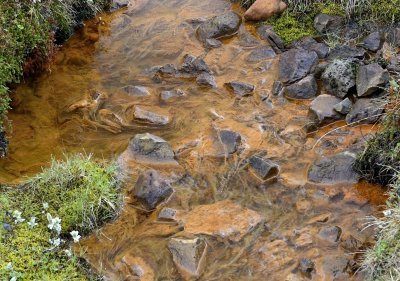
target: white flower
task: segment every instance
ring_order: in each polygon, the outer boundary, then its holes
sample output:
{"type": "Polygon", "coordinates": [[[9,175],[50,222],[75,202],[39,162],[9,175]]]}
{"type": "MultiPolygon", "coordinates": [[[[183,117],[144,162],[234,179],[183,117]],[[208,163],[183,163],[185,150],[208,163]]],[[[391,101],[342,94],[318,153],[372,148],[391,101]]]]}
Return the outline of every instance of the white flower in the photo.
{"type": "Polygon", "coordinates": [[[49,239],[50,244],[54,245],[52,246],[58,247],[61,243],[61,239],[59,238],[55,238],[53,239],[49,239]]]}
{"type": "Polygon", "coordinates": [[[47,213],[47,218],[49,222],[48,227],[51,230],[55,230],[59,235],[61,232],[61,219],[58,217],[53,218],[51,215],[52,214],[47,213]]]}
{"type": "Polygon", "coordinates": [[[17,276],[16,278],[15,276],[11,278],[10,281],[17,281],[17,276]]]}
{"type": "Polygon", "coordinates": [[[48,209],[49,205],[47,202],[45,202],[41,205],[43,205],[43,209],[46,210],[48,209]]]}
{"type": "Polygon", "coordinates": [[[78,243],[81,237],[82,236],[80,236],[78,231],[71,231],[70,233],[74,241],[74,243],[78,243]]]}
{"type": "Polygon", "coordinates": [[[389,217],[392,213],[392,211],[390,210],[384,210],[383,213],[385,217],[389,217]]]}
{"type": "Polygon", "coordinates": [[[31,217],[29,222],[27,223],[30,229],[32,229],[39,224],[37,223],[36,222],[36,217],[31,217]]]}
{"type": "Polygon", "coordinates": [[[11,262],[9,262],[5,267],[4,269],[7,271],[13,271],[14,270],[11,262]]]}
{"type": "Polygon", "coordinates": [[[23,213],[17,210],[14,211],[13,211],[12,215],[14,219],[14,223],[19,224],[17,223],[21,223],[26,220],[21,217],[22,214],[23,213]]]}
{"type": "Polygon", "coordinates": [[[66,249],[65,251],[64,249],[65,254],[69,257],[73,256],[72,255],[72,252],[70,250],[66,249]]]}

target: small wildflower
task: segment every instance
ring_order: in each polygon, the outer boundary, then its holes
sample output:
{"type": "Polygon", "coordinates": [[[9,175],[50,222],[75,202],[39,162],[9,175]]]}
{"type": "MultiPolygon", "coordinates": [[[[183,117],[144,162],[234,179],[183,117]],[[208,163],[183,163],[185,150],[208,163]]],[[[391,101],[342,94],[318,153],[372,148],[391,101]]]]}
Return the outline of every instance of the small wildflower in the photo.
{"type": "Polygon", "coordinates": [[[49,204],[46,202],[45,201],[42,205],[44,210],[47,210],[49,208],[49,204]]]}
{"type": "Polygon", "coordinates": [[[14,270],[11,262],[9,262],[5,267],[4,269],[7,271],[13,271],[14,270]]]}
{"type": "Polygon", "coordinates": [[[13,211],[12,215],[14,219],[14,223],[19,224],[17,223],[21,223],[26,220],[21,217],[22,214],[23,213],[17,210],[14,211],[13,211]]]}
{"type": "Polygon", "coordinates": [[[11,278],[10,281],[17,281],[17,276],[16,278],[15,276],[11,278]]]}
{"type": "Polygon", "coordinates": [[[391,210],[384,210],[383,213],[385,217],[387,217],[391,216],[392,212],[391,210]]]}
{"type": "Polygon", "coordinates": [[[70,233],[74,241],[74,243],[78,243],[81,237],[82,236],[80,236],[78,231],[71,231],[70,233]]]}
{"type": "Polygon", "coordinates": [[[65,254],[69,257],[73,256],[72,255],[72,252],[70,250],[66,249],[65,251],[64,249],[65,254]]]}
{"type": "Polygon", "coordinates": [[[31,217],[29,222],[27,223],[30,229],[32,229],[39,224],[37,223],[36,222],[36,217],[31,217]]]}
{"type": "Polygon", "coordinates": [[[61,239],[59,238],[55,238],[53,239],[49,239],[50,244],[56,247],[58,247],[61,243],[61,239]]]}
{"type": "Polygon", "coordinates": [[[59,235],[61,232],[61,219],[58,217],[53,218],[51,215],[52,214],[47,213],[47,218],[49,222],[48,227],[51,230],[55,230],[59,235]]]}

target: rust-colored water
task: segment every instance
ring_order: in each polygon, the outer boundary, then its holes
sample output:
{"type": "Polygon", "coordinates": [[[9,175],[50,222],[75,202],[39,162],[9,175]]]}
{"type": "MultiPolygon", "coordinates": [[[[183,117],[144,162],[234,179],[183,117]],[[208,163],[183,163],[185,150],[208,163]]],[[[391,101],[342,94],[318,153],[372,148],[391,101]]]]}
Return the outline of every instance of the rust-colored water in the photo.
{"type": "MultiPolygon", "coordinates": [[[[157,0],[139,1],[127,10],[103,16],[92,21],[61,48],[49,72],[34,80],[21,84],[14,95],[14,108],[9,115],[13,128],[9,157],[0,161],[0,182],[9,183],[18,182],[35,173],[48,164],[51,156],[60,157],[66,152],[86,151],[101,158],[114,159],[126,149],[129,139],[137,133],[150,132],[168,140],[176,151],[190,143],[197,144],[178,156],[179,167],[155,167],[163,174],[175,178],[184,177],[167,206],[187,211],[198,205],[228,199],[257,212],[266,220],[262,233],[256,232],[236,244],[207,237],[209,247],[204,271],[198,280],[287,280],[304,280],[295,270],[299,258],[311,258],[315,263],[316,270],[311,280],[334,280],[327,266],[333,257],[353,257],[337,243],[332,244],[318,239],[318,232],[324,225],[339,226],[343,229],[342,237],[353,236],[367,245],[372,239],[370,230],[362,231],[365,216],[373,214],[385,199],[380,188],[362,183],[355,186],[321,186],[307,184],[306,169],[319,155],[328,155],[343,149],[375,128],[368,127],[348,128],[326,135],[331,128],[324,129],[314,135],[305,135],[301,129],[307,122],[308,102],[292,102],[273,97],[273,109],[262,102],[261,96],[270,91],[277,74],[277,58],[252,65],[245,60],[254,47],[246,47],[241,44],[240,35],[225,39],[222,47],[206,52],[196,37],[191,20],[207,17],[232,9],[241,12],[238,7],[225,0],[157,0]],[[194,81],[183,79],[171,79],[155,82],[148,70],[152,67],[171,63],[179,65],[185,54],[204,55],[205,60],[215,74],[219,88],[211,90],[198,87],[194,81]],[[281,165],[281,176],[276,183],[262,184],[242,167],[242,163],[250,153],[262,149],[281,165]],[[246,148],[243,152],[228,159],[216,158],[218,152],[213,141],[218,128],[229,128],[241,134],[245,140],[246,148]],[[131,117],[134,104],[168,116],[173,122],[164,126],[151,126],[135,122],[131,117]],[[239,80],[256,85],[256,95],[239,100],[222,85],[233,80],[239,80]],[[152,94],[147,97],[131,97],[120,88],[128,85],[146,86],[152,94]],[[187,96],[164,103],[159,98],[160,91],[177,88],[187,92],[187,96]],[[101,95],[99,104],[84,104],[96,90],[101,95]],[[310,223],[311,218],[328,213],[328,223],[310,223]],[[109,116],[120,119],[123,126],[110,122],[109,116]],[[218,113],[225,119],[216,119],[210,111],[218,113]]],[[[167,247],[169,237],[180,234],[181,230],[175,224],[155,224],[157,213],[147,215],[127,204],[120,218],[83,241],[87,259],[93,267],[102,272],[111,280],[128,280],[121,266],[121,258],[129,256],[145,264],[151,280],[181,280],[167,247]]],[[[129,168],[129,187],[148,166],[133,163],[129,168]]],[[[244,30],[254,35],[254,26],[245,24],[244,30]]],[[[267,44],[259,39],[259,46],[267,44]]]]}

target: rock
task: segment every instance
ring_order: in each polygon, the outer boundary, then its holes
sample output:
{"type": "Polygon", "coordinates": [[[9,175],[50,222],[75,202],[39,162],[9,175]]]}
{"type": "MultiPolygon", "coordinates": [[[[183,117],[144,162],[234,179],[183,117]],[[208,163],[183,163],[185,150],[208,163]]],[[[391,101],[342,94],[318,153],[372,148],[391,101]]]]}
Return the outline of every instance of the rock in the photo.
{"type": "Polygon", "coordinates": [[[11,225],[7,223],[3,223],[3,229],[7,231],[8,232],[12,232],[13,229],[11,225]]]}
{"type": "Polygon", "coordinates": [[[251,95],[254,93],[255,87],[254,85],[238,81],[232,81],[224,84],[231,90],[235,93],[234,94],[238,96],[238,97],[242,97],[251,95]]]}
{"type": "Polygon", "coordinates": [[[218,132],[219,139],[224,149],[226,155],[227,154],[232,154],[236,152],[241,143],[242,139],[240,134],[231,130],[223,129],[218,132]]]}
{"type": "Polygon", "coordinates": [[[171,64],[167,64],[165,65],[160,67],[157,72],[160,74],[169,76],[174,75],[176,74],[178,70],[177,69],[175,65],[171,64]]]}
{"type": "Polygon", "coordinates": [[[300,258],[298,268],[301,273],[305,275],[310,275],[315,269],[315,265],[313,261],[307,258],[300,258]]]}
{"type": "Polygon", "coordinates": [[[374,32],[370,34],[363,40],[362,45],[364,48],[368,50],[373,52],[377,52],[382,46],[384,41],[383,38],[382,34],[379,32],[374,32]]]}
{"type": "Polygon", "coordinates": [[[357,183],[361,177],[354,171],[353,167],[356,160],[356,155],[349,152],[343,152],[341,153],[327,157],[323,157],[315,161],[311,167],[308,172],[308,180],[315,183],[329,184],[348,183],[357,183]]]}
{"type": "Polygon", "coordinates": [[[200,57],[196,57],[188,54],[184,56],[184,60],[182,65],[179,69],[180,72],[188,74],[193,77],[195,77],[200,74],[203,73],[211,73],[211,72],[208,66],[204,60],[200,57]]]}
{"type": "Polygon", "coordinates": [[[187,239],[173,238],[169,240],[168,246],[173,258],[174,262],[179,269],[193,276],[198,276],[201,272],[202,262],[206,254],[207,248],[207,243],[202,239],[197,237],[193,239],[187,239]]]}
{"type": "Polygon", "coordinates": [[[326,69],[328,67],[329,63],[324,61],[325,62],[320,62],[317,66],[315,70],[314,75],[316,79],[321,79],[321,77],[323,73],[326,69]]]}
{"type": "Polygon", "coordinates": [[[326,213],[319,215],[315,217],[314,217],[308,221],[307,222],[306,224],[310,225],[318,223],[325,223],[329,221],[332,218],[332,214],[330,213],[326,213]]]}
{"type": "Polygon", "coordinates": [[[360,48],[354,48],[347,45],[337,45],[332,49],[331,48],[330,53],[328,57],[328,60],[342,59],[362,59],[364,58],[366,53],[364,49],[360,48]]]}
{"type": "Polygon", "coordinates": [[[341,256],[324,256],[323,259],[322,269],[323,269],[325,277],[325,280],[348,280],[351,278],[347,273],[349,261],[347,257],[341,256]]]}
{"type": "Polygon", "coordinates": [[[255,49],[247,56],[246,61],[252,63],[260,62],[269,59],[274,58],[276,55],[275,51],[270,47],[260,47],[255,49]]]}
{"type": "Polygon", "coordinates": [[[397,28],[392,28],[388,33],[386,37],[387,42],[392,46],[395,48],[399,48],[400,46],[400,27],[395,27],[397,28]]]}
{"type": "Polygon", "coordinates": [[[340,238],[342,231],[340,227],[336,226],[324,226],[326,227],[322,227],[319,232],[319,237],[324,240],[334,243],[338,242],[340,238]]]}
{"type": "Polygon", "coordinates": [[[220,48],[222,46],[222,42],[216,39],[210,38],[211,39],[206,39],[205,43],[205,47],[208,48],[220,48]]]}
{"type": "Polygon", "coordinates": [[[280,81],[275,81],[273,84],[272,91],[273,92],[271,92],[273,96],[280,96],[284,91],[284,86],[282,82],[280,81]]]}
{"type": "Polygon", "coordinates": [[[171,90],[163,91],[160,93],[160,96],[161,100],[166,102],[167,101],[173,98],[182,97],[186,95],[185,92],[179,89],[175,90],[171,90]]]}
{"type": "Polygon", "coordinates": [[[112,11],[112,12],[120,9],[125,8],[129,5],[130,1],[131,0],[113,0],[111,6],[110,11],[112,11]]]}
{"type": "Polygon", "coordinates": [[[151,211],[155,209],[159,204],[166,200],[172,195],[174,191],[170,184],[163,178],[154,170],[150,170],[140,176],[139,177],[133,189],[128,193],[134,196],[146,211],[151,211]]]}
{"type": "Polygon", "coordinates": [[[286,3],[280,0],[256,0],[245,13],[244,16],[246,20],[256,21],[265,20],[274,15],[279,14],[286,10],[288,8],[287,7],[286,3]]]}
{"type": "Polygon", "coordinates": [[[174,152],[168,142],[161,138],[151,134],[146,133],[144,134],[137,134],[130,140],[129,145],[129,150],[136,156],[140,158],[145,159],[159,161],[165,161],[170,162],[170,161],[174,162],[174,152]]]}
{"type": "Polygon", "coordinates": [[[8,141],[5,132],[0,129],[0,158],[4,158],[7,154],[8,150],[8,141]]]}
{"type": "Polygon", "coordinates": [[[172,208],[163,208],[160,212],[158,216],[158,220],[163,221],[174,221],[176,220],[177,210],[176,210],[172,208]]]}
{"type": "Polygon", "coordinates": [[[292,49],[286,52],[285,52],[280,55],[279,64],[279,80],[285,83],[292,83],[297,81],[305,77],[314,71],[316,66],[318,63],[318,58],[317,54],[313,51],[309,51],[298,49],[292,49]]]}
{"type": "Polygon", "coordinates": [[[329,94],[336,96],[340,98],[344,98],[349,92],[352,88],[356,86],[356,68],[355,64],[353,60],[335,60],[331,63],[330,63],[322,75],[321,78],[326,89],[329,94]]]}
{"type": "Polygon", "coordinates": [[[217,88],[217,84],[215,79],[213,75],[206,73],[201,73],[196,79],[196,81],[198,85],[213,88],[217,88]]]}
{"type": "Polygon", "coordinates": [[[318,43],[316,40],[311,37],[306,37],[298,41],[293,44],[294,47],[299,48],[310,51],[315,51],[320,59],[326,58],[329,53],[329,48],[326,44],[322,43],[318,43]]]}
{"type": "Polygon", "coordinates": [[[259,45],[260,43],[260,41],[250,33],[246,30],[244,26],[242,26],[239,30],[238,36],[239,38],[239,42],[240,46],[247,47],[255,47],[259,45]]]}
{"type": "Polygon", "coordinates": [[[165,125],[169,123],[169,117],[167,116],[160,115],[156,113],[145,110],[138,106],[134,106],[134,112],[133,114],[135,119],[148,123],[150,123],[156,125],[165,125]]]}
{"type": "Polygon", "coordinates": [[[221,15],[216,16],[206,21],[199,26],[197,30],[197,35],[199,39],[204,42],[208,39],[212,39],[210,38],[216,39],[235,34],[238,30],[242,21],[240,16],[236,13],[232,12],[228,12],[221,15]]]}
{"type": "Polygon", "coordinates": [[[356,86],[357,84],[357,95],[360,97],[368,96],[383,88],[389,81],[390,77],[389,72],[381,67],[379,64],[375,63],[374,64],[364,65],[360,66],[357,73],[356,86]]]}
{"type": "Polygon", "coordinates": [[[318,32],[323,33],[332,33],[336,32],[343,27],[344,23],[344,18],[340,16],[331,15],[325,14],[320,14],[315,17],[314,22],[314,27],[318,32]]]}
{"type": "Polygon", "coordinates": [[[344,114],[344,115],[349,113],[351,109],[353,104],[349,98],[345,98],[345,99],[334,106],[334,110],[339,113],[344,114]]]}
{"type": "Polygon", "coordinates": [[[150,96],[150,93],[145,87],[141,86],[133,86],[130,85],[123,87],[123,90],[131,96],[139,97],[150,96]]]}
{"type": "Polygon", "coordinates": [[[183,214],[179,213],[178,218],[185,225],[185,232],[197,235],[201,234],[215,237],[226,241],[237,242],[243,239],[243,237],[255,230],[263,221],[262,216],[256,212],[236,204],[229,200],[225,200],[209,205],[200,205],[196,206],[189,212],[183,214]]]}
{"type": "Polygon", "coordinates": [[[322,126],[341,119],[343,117],[339,113],[334,110],[335,105],[336,105],[342,101],[340,99],[330,95],[323,94],[315,98],[311,103],[309,111],[309,116],[311,120],[316,121],[317,125],[322,126]]]}
{"type": "Polygon", "coordinates": [[[316,80],[313,75],[310,75],[290,85],[285,88],[285,95],[287,98],[294,99],[298,99],[302,100],[309,99],[316,97],[317,91],[317,84],[316,80]]]}
{"type": "Polygon", "coordinates": [[[272,161],[268,159],[263,158],[259,156],[253,155],[250,159],[249,161],[249,165],[251,169],[257,176],[263,180],[267,180],[275,178],[279,175],[280,171],[280,169],[279,165],[272,161]]]}
{"type": "Polygon", "coordinates": [[[143,258],[134,256],[129,254],[122,257],[121,262],[116,263],[116,266],[118,269],[126,279],[123,280],[132,280],[149,281],[153,281],[156,276],[153,269],[151,267],[143,258]],[[134,279],[129,279],[132,278],[134,279]]]}
{"type": "Polygon", "coordinates": [[[262,39],[267,41],[275,51],[276,53],[280,53],[285,51],[285,47],[283,42],[281,38],[274,32],[272,26],[268,25],[262,25],[257,28],[257,32],[262,39]]]}
{"type": "Polygon", "coordinates": [[[346,237],[342,237],[341,240],[340,246],[344,249],[351,253],[355,253],[355,252],[359,251],[362,246],[362,242],[355,238],[351,235],[347,235],[346,237]]]}
{"type": "Polygon", "coordinates": [[[373,124],[377,122],[381,116],[384,110],[384,105],[382,101],[378,99],[361,98],[356,101],[353,105],[352,109],[346,117],[346,121],[348,125],[365,124],[373,124]]]}
{"type": "Polygon", "coordinates": [[[289,267],[295,263],[295,261],[293,258],[295,254],[294,250],[289,247],[285,241],[277,239],[271,242],[263,242],[259,247],[258,243],[254,246],[256,251],[256,256],[251,258],[258,260],[260,264],[264,269],[267,265],[269,272],[277,272],[281,270],[289,267]]]}
{"type": "Polygon", "coordinates": [[[295,248],[299,249],[308,247],[309,246],[313,244],[313,239],[311,234],[307,232],[302,232],[299,236],[299,237],[295,239],[294,244],[295,248]]]}

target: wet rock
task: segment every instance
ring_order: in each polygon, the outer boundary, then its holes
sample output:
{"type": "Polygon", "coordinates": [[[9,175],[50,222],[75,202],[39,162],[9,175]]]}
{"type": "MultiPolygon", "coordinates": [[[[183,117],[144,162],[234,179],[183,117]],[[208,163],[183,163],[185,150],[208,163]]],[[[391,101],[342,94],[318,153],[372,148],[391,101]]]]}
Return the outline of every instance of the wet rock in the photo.
{"type": "Polygon", "coordinates": [[[150,92],[145,87],[141,86],[135,86],[130,85],[123,87],[123,90],[131,96],[139,97],[150,96],[150,92]]]}
{"type": "Polygon", "coordinates": [[[130,1],[131,0],[113,0],[111,6],[110,11],[115,11],[120,9],[125,8],[129,5],[130,1]]]}
{"type": "Polygon", "coordinates": [[[373,52],[377,52],[382,47],[384,40],[382,34],[379,32],[374,32],[370,34],[363,40],[362,45],[364,48],[368,50],[373,52]]]}
{"type": "Polygon", "coordinates": [[[170,75],[175,75],[177,72],[178,71],[175,65],[171,64],[167,64],[165,65],[160,67],[157,72],[163,75],[172,76],[170,75]]]}
{"type": "Polygon", "coordinates": [[[145,110],[138,106],[134,106],[134,118],[138,120],[156,125],[165,125],[169,123],[169,117],[167,116],[160,115],[156,113],[149,111],[145,110]]]}
{"type": "Polygon", "coordinates": [[[347,235],[347,236],[341,238],[341,242],[340,245],[341,247],[349,252],[354,253],[358,251],[359,251],[362,246],[362,242],[351,235],[347,235]]]}
{"type": "Polygon", "coordinates": [[[176,220],[177,210],[176,210],[172,208],[163,208],[160,212],[158,216],[158,220],[163,221],[174,221],[176,220]]]}
{"type": "Polygon", "coordinates": [[[186,232],[196,235],[201,234],[212,236],[226,241],[239,242],[243,237],[256,229],[263,221],[262,216],[256,212],[236,204],[229,200],[225,200],[209,205],[201,205],[194,207],[189,213],[178,214],[178,219],[183,222],[186,232]]]}
{"type": "Polygon", "coordinates": [[[174,161],[174,152],[171,147],[169,143],[163,139],[154,135],[147,133],[143,134],[137,134],[130,140],[129,145],[129,149],[136,157],[157,161],[174,161]]]}
{"type": "Polygon", "coordinates": [[[331,156],[327,157],[323,157],[315,161],[311,167],[308,172],[308,180],[315,183],[329,184],[346,183],[357,183],[360,177],[354,170],[353,167],[356,160],[356,155],[349,152],[344,152],[331,156]]]}
{"type": "Polygon", "coordinates": [[[337,97],[344,98],[348,93],[356,84],[356,68],[355,64],[353,60],[335,60],[331,63],[330,63],[322,75],[321,78],[326,89],[328,93],[337,97]]]}
{"type": "Polygon", "coordinates": [[[146,211],[151,211],[155,209],[158,205],[167,199],[172,195],[174,191],[170,184],[161,176],[160,176],[158,172],[154,170],[150,170],[140,176],[139,177],[133,189],[129,193],[134,196],[141,205],[146,211]]]}
{"type": "Polygon", "coordinates": [[[283,94],[284,90],[284,86],[282,82],[280,81],[275,81],[273,84],[272,91],[273,92],[271,92],[273,96],[281,96],[283,94]]]}
{"type": "Polygon", "coordinates": [[[344,23],[344,18],[340,16],[331,15],[325,14],[320,14],[315,17],[314,22],[314,27],[318,32],[323,33],[332,33],[336,32],[343,27],[344,23]]]}
{"type": "Polygon", "coordinates": [[[196,79],[196,81],[198,85],[213,88],[217,88],[217,84],[215,79],[213,75],[206,73],[201,73],[196,79]]]}
{"type": "Polygon", "coordinates": [[[314,121],[318,125],[322,126],[341,119],[343,116],[334,110],[335,105],[341,102],[341,99],[330,95],[323,94],[315,98],[311,103],[309,111],[309,115],[310,119],[314,121]]]}
{"type": "Polygon", "coordinates": [[[263,180],[266,180],[270,179],[275,178],[279,175],[280,169],[279,165],[272,161],[256,155],[253,155],[249,160],[249,164],[252,171],[259,177],[263,180]]]}
{"type": "Polygon", "coordinates": [[[384,110],[384,106],[382,101],[378,99],[361,98],[356,101],[353,105],[352,109],[346,117],[346,121],[348,125],[365,124],[373,124],[377,122],[381,116],[384,110]]]}
{"type": "Polygon", "coordinates": [[[254,47],[259,45],[260,43],[260,41],[255,37],[251,34],[242,26],[239,30],[238,36],[239,38],[240,45],[244,47],[254,47]]]}
{"type": "Polygon", "coordinates": [[[166,102],[167,101],[174,98],[182,97],[186,95],[185,92],[179,89],[175,90],[171,90],[163,91],[160,93],[160,96],[161,100],[166,102]]]}
{"type": "Polygon", "coordinates": [[[319,232],[319,237],[324,240],[334,243],[338,242],[340,238],[342,231],[340,227],[336,226],[324,226],[326,227],[322,227],[319,232]]]}
{"type": "Polygon", "coordinates": [[[295,255],[294,250],[289,247],[285,241],[279,239],[271,242],[266,242],[262,243],[260,247],[256,243],[255,248],[257,251],[257,257],[255,257],[259,262],[261,266],[265,267],[267,266],[270,272],[276,272],[285,268],[289,267],[295,263],[294,256],[295,255]]]}
{"type": "Polygon", "coordinates": [[[264,60],[274,58],[276,55],[275,51],[270,47],[260,47],[255,49],[247,56],[246,61],[252,63],[264,61],[264,60]]]}
{"type": "Polygon", "coordinates": [[[2,132],[0,127],[0,158],[2,158],[6,156],[7,155],[8,147],[8,141],[6,135],[6,134],[3,130],[2,132]]]}
{"type": "Polygon", "coordinates": [[[311,225],[314,224],[321,223],[325,223],[329,221],[331,219],[333,215],[330,213],[326,213],[319,215],[315,217],[314,217],[308,221],[307,220],[307,224],[311,225]]]}
{"type": "Polygon", "coordinates": [[[364,58],[366,53],[364,49],[351,47],[347,45],[338,45],[331,49],[330,53],[328,57],[329,60],[342,59],[362,59],[364,58]]]}
{"type": "Polygon", "coordinates": [[[326,44],[322,43],[318,43],[316,40],[311,37],[306,37],[292,44],[294,48],[299,48],[310,51],[315,51],[320,59],[326,58],[329,53],[329,48],[326,44]]]}
{"type": "Polygon", "coordinates": [[[217,39],[222,37],[229,36],[235,34],[238,30],[242,21],[240,16],[233,12],[227,12],[227,13],[220,15],[214,17],[206,21],[199,26],[197,30],[197,35],[200,40],[204,42],[207,39],[212,39],[210,38],[217,39]]]}
{"type": "Polygon", "coordinates": [[[285,88],[285,95],[287,98],[294,99],[301,99],[299,100],[311,99],[315,97],[317,93],[317,84],[316,80],[313,75],[310,75],[290,85],[285,88]]]}
{"type": "Polygon", "coordinates": [[[345,98],[345,99],[334,106],[334,110],[338,112],[339,113],[344,114],[344,115],[349,113],[352,107],[352,102],[349,98],[345,98]]]}
{"type": "Polygon", "coordinates": [[[383,69],[379,64],[375,63],[374,64],[364,65],[360,66],[358,70],[356,82],[357,88],[357,95],[360,97],[368,96],[372,94],[381,89],[389,82],[390,76],[388,71],[385,69],[383,69]]]}
{"type": "Polygon", "coordinates": [[[205,43],[205,47],[208,48],[220,48],[222,46],[222,42],[216,39],[215,39],[209,38],[211,39],[206,39],[205,43]]]}
{"type": "Polygon", "coordinates": [[[173,238],[168,242],[168,247],[172,255],[174,262],[179,269],[193,276],[198,276],[201,272],[201,266],[203,261],[206,254],[207,247],[206,242],[202,239],[197,237],[193,239],[187,239],[173,238]]]}
{"type": "Polygon", "coordinates": [[[133,280],[148,281],[152,281],[155,279],[155,275],[154,271],[151,267],[143,258],[134,256],[128,254],[123,257],[120,262],[117,263],[116,266],[126,279],[123,280],[133,280]]]}
{"type": "Polygon", "coordinates": [[[280,55],[279,64],[279,80],[285,83],[290,83],[295,82],[305,77],[314,71],[316,66],[318,63],[318,58],[317,54],[313,51],[309,51],[298,49],[292,49],[286,52],[285,52],[280,55]]]}
{"type": "Polygon", "coordinates": [[[225,86],[234,92],[234,94],[238,96],[239,97],[243,97],[251,95],[254,93],[255,87],[254,85],[238,81],[230,81],[232,82],[225,83],[225,86]]]}
{"type": "Polygon", "coordinates": [[[232,154],[236,152],[241,143],[242,139],[241,135],[238,133],[230,130],[224,129],[218,132],[219,139],[223,147],[225,152],[228,154],[232,154]]]}
{"type": "Polygon", "coordinates": [[[326,280],[348,280],[350,277],[347,272],[348,270],[349,261],[346,257],[342,256],[325,256],[323,259],[322,266],[323,272],[324,270],[326,280]],[[342,279],[335,279],[337,278],[344,278],[342,279]]]}
{"type": "Polygon", "coordinates": [[[295,248],[302,249],[300,248],[305,248],[313,244],[313,239],[312,235],[308,232],[303,232],[295,239],[294,244],[295,248]]]}
{"type": "Polygon", "coordinates": [[[392,28],[388,33],[386,37],[387,42],[393,46],[395,48],[396,48],[400,47],[400,28],[398,27],[396,28],[392,28]]]}
{"type": "Polygon", "coordinates": [[[186,55],[184,56],[184,60],[182,65],[179,69],[180,72],[184,73],[189,74],[194,77],[202,73],[211,73],[211,72],[208,66],[204,60],[200,57],[196,57],[192,55],[186,55]]]}
{"type": "Polygon", "coordinates": [[[310,259],[306,258],[300,258],[298,268],[301,273],[307,276],[311,276],[309,275],[315,270],[315,266],[314,262],[310,259]]]}
{"type": "Polygon", "coordinates": [[[262,25],[257,28],[257,32],[262,39],[267,41],[275,51],[276,53],[280,53],[285,51],[285,47],[283,42],[281,38],[274,32],[272,26],[268,25],[262,25]]]}
{"type": "Polygon", "coordinates": [[[287,9],[287,7],[286,3],[280,0],[256,0],[245,13],[244,16],[246,20],[254,21],[265,20],[274,15],[281,13],[287,9]]]}

